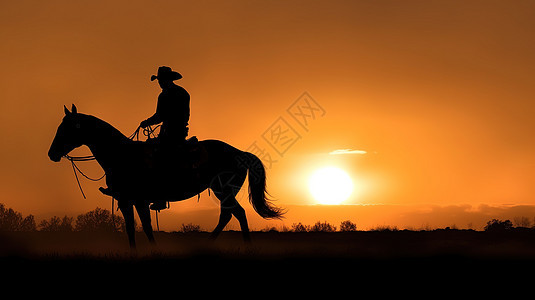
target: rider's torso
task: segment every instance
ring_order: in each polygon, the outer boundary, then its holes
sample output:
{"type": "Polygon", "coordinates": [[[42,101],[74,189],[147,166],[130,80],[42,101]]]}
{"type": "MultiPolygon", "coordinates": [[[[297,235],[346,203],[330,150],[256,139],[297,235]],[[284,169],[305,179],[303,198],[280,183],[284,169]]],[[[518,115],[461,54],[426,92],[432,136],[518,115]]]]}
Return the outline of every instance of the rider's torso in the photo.
{"type": "Polygon", "coordinates": [[[158,105],[157,110],[161,120],[166,127],[183,126],[187,126],[190,115],[190,96],[186,90],[179,86],[175,86],[162,90],[158,98],[158,105]]]}

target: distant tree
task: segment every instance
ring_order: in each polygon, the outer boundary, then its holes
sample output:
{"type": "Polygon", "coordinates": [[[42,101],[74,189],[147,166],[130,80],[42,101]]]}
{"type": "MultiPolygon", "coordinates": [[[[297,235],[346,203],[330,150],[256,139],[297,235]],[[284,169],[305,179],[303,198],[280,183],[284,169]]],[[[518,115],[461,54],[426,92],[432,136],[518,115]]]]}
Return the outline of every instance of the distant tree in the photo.
{"type": "Polygon", "coordinates": [[[321,223],[323,222],[317,221],[310,229],[310,231],[315,232],[335,232],[336,230],[336,226],[334,226],[325,221],[325,222],[321,223]]]}
{"type": "Polygon", "coordinates": [[[279,232],[278,228],[277,228],[274,226],[266,226],[265,228],[260,231],[265,232],[279,232]]]}
{"type": "Polygon", "coordinates": [[[29,215],[23,219],[20,225],[20,231],[36,231],[37,229],[35,218],[32,214],[29,215]]]}
{"type": "Polygon", "coordinates": [[[78,216],[75,222],[75,231],[97,231],[101,232],[110,231],[120,231],[124,229],[124,218],[117,216],[113,216],[109,210],[103,209],[97,207],[96,209],[87,213],[78,216]]]}
{"type": "Polygon", "coordinates": [[[200,232],[201,230],[201,229],[200,225],[192,224],[194,223],[191,223],[187,224],[182,224],[181,229],[180,231],[185,233],[196,232],[200,232]]]}
{"type": "Polygon", "coordinates": [[[74,229],[73,225],[74,219],[73,217],[69,217],[65,215],[62,219],[61,222],[59,229],[60,231],[67,232],[73,231],[74,229]]]}
{"type": "Polygon", "coordinates": [[[289,232],[292,230],[289,228],[284,224],[283,224],[279,231],[282,232],[289,232]]]}
{"type": "Polygon", "coordinates": [[[512,222],[509,220],[502,221],[497,219],[491,219],[493,220],[487,222],[487,224],[484,228],[485,231],[494,232],[499,232],[509,230],[513,227],[512,222]]]}
{"type": "Polygon", "coordinates": [[[514,222],[517,227],[521,227],[530,228],[531,226],[531,220],[527,217],[515,217],[514,220],[514,222]]]}
{"type": "Polygon", "coordinates": [[[310,226],[304,225],[300,222],[298,223],[296,223],[292,224],[292,231],[295,232],[308,232],[310,230],[310,226]]]}
{"type": "Polygon", "coordinates": [[[6,208],[4,204],[0,203],[0,231],[36,231],[36,226],[35,219],[33,215],[28,215],[27,217],[23,218],[21,213],[17,212],[10,208],[6,208]]]}
{"type": "Polygon", "coordinates": [[[474,229],[473,228],[473,224],[474,223],[470,222],[467,224],[467,228],[470,230],[474,229]]]}
{"type": "Polygon", "coordinates": [[[48,220],[44,220],[40,222],[39,227],[41,231],[51,231],[68,232],[73,231],[73,226],[72,224],[74,220],[72,217],[64,216],[61,220],[59,217],[55,216],[48,220]]]}
{"type": "Polygon", "coordinates": [[[357,225],[349,220],[345,220],[347,221],[342,221],[340,225],[340,231],[343,232],[349,232],[356,231],[357,229],[357,225]]]}
{"type": "Polygon", "coordinates": [[[42,220],[39,224],[40,231],[59,231],[58,228],[60,227],[61,219],[55,215],[48,220],[42,220]]]}
{"type": "Polygon", "coordinates": [[[370,231],[388,232],[399,231],[398,227],[396,226],[382,225],[380,225],[375,228],[370,229],[370,231]]]}

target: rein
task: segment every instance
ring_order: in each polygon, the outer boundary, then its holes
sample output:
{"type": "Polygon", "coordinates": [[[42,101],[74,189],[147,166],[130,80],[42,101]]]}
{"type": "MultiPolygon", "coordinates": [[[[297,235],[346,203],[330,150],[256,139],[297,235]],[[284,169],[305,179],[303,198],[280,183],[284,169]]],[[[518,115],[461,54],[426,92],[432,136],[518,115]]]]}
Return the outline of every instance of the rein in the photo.
{"type": "MultiPolygon", "coordinates": [[[[71,162],[71,163],[76,180],[79,188],[81,192],[84,199],[87,199],[84,192],[83,191],[81,184],[77,175],[77,171],[78,172],[87,179],[96,182],[101,180],[106,176],[106,172],[99,178],[91,178],[82,172],[75,162],[77,161],[80,162],[96,160],[95,156],[91,155],[92,156],[78,156],[78,157],[66,155],[64,157],[71,162]]],[[[115,227],[114,205],[114,197],[112,197],[112,209],[111,207],[112,221],[115,227]]]]}
{"type": "MultiPolygon", "coordinates": [[[[64,157],[71,162],[72,168],[79,188],[81,192],[84,199],[87,199],[85,194],[83,190],[77,173],[79,173],[88,180],[96,182],[102,180],[106,176],[106,172],[100,178],[92,178],[83,173],[80,169],[75,162],[81,162],[97,160],[94,155],[86,156],[76,156],[64,155],[64,157]]],[[[149,139],[156,138],[157,134],[154,132],[162,125],[158,125],[153,128],[149,126],[143,129],[142,134],[149,139]]],[[[136,127],[138,128],[127,138],[133,141],[139,141],[139,133],[141,130],[141,126],[136,127]]],[[[114,197],[112,197],[112,211],[111,209],[112,217],[113,222],[114,220],[114,197]]],[[[159,232],[158,212],[157,210],[156,215],[156,221],[158,230],[159,232]]]]}
{"type": "MultiPolygon", "coordinates": [[[[156,127],[152,128],[152,126],[148,126],[142,130],[143,135],[149,139],[155,138],[157,137],[156,130],[162,125],[157,125],[156,127]]],[[[133,141],[139,141],[139,133],[141,130],[141,126],[136,127],[138,128],[127,138],[133,141]]]]}
{"type": "MultiPolygon", "coordinates": [[[[79,188],[81,192],[84,199],[87,199],[85,194],[83,190],[77,173],[79,173],[88,180],[96,182],[102,180],[106,176],[105,172],[101,177],[97,178],[92,178],[88,176],[77,166],[75,162],[82,162],[96,160],[95,155],[85,156],[76,156],[64,155],[65,158],[71,162],[72,168],[79,188]]],[[[149,126],[143,129],[143,133],[148,139],[156,137],[155,131],[160,125],[153,128],[149,126]]],[[[134,133],[127,138],[133,141],[139,141],[139,133],[141,129],[141,126],[138,126],[134,133]]]]}
{"type": "Polygon", "coordinates": [[[78,172],[84,177],[89,180],[92,181],[96,182],[101,180],[106,176],[105,172],[100,178],[92,178],[88,176],[83,172],[80,169],[76,164],[75,162],[79,162],[96,160],[97,159],[93,156],[78,156],[78,157],[66,155],[64,157],[71,162],[71,163],[76,180],[79,188],[81,192],[84,199],[87,199],[83,190],[79,179],[77,173],[78,172]]]}

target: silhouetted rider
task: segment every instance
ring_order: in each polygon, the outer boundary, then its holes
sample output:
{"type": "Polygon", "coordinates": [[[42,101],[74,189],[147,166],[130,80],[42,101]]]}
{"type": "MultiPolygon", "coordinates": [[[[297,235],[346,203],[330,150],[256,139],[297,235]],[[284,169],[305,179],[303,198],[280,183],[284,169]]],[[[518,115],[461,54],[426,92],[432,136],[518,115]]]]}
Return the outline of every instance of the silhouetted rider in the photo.
{"type": "MultiPolygon", "coordinates": [[[[188,134],[188,125],[190,114],[190,94],[183,88],[174,84],[174,81],[182,78],[181,74],[172,70],[170,67],[164,66],[159,67],[157,75],[151,75],[151,81],[157,79],[162,91],[158,97],[158,102],[155,114],[147,119],[141,122],[140,126],[143,128],[162,123],[158,138],[162,146],[163,152],[172,152],[170,146],[183,144],[188,134]]],[[[149,207],[154,210],[159,210],[167,208],[167,203],[164,201],[156,201],[149,207]]],[[[106,195],[115,196],[111,188],[104,188],[102,187],[98,189],[106,195]]]]}
{"type": "Polygon", "coordinates": [[[169,67],[165,66],[159,67],[157,75],[151,75],[151,81],[157,79],[162,91],[159,96],[155,114],[147,119],[141,122],[140,126],[143,128],[160,123],[162,123],[159,135],[159,138],[162,144],[174,144],[183,142],[188,134],[188,125],[190,114],[190,95],[185,89],[175,84],[173,81],[183,78],[180,74],[174,71],[169,67]]]}
{"type": "MultiPolygon", "coordinates": [[[[157,107],[154,115],[141,122],[140,125],[143,128],[160,123],[162,123],[158,137],[161,144],[166,148],[172,145],[177,145],[184,142],[188,134],[188,125],[190,114],[190,95],[185,89],[175,84],[173,81],[181,79],[182,75],[174,71],[170,67],[162,66],[158,68],[157,75],[151,75],[151,81],[157,79],[162,91],[158,97],[157,107]]],[[[155,201],[149,208],[156,210],[166,209],[167,205],[166,201],[155,201]]],[[[166,153],[172,149],[161,149],[166,153]]]]}

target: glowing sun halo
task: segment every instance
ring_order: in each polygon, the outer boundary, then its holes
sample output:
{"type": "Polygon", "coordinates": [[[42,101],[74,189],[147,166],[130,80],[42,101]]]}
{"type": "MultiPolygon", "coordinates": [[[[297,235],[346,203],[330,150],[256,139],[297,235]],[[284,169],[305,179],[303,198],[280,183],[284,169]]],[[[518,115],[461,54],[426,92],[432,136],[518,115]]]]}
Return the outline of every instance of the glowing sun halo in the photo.
{"type": "Polygon", "coordinates": [[[327,167],[316,170],[309,179],[309,190],[316,201],[320,204],[339,204],[346,200],[351,194],[353,190],[353,183],[348,173],[341,169],[336,167],[327,167]]]}

